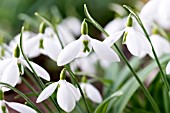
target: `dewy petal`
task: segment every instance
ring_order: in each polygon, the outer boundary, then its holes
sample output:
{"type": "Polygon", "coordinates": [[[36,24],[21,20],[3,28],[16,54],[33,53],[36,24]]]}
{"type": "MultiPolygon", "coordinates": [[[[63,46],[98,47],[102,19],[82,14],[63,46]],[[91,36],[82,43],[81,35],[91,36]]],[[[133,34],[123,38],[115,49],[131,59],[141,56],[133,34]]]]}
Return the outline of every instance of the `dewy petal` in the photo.
{"type": "Polygon", "coordinates": [[[43,44],[44,48],[44,50],[49,57],[55,61],[57,61],[57,59],[58,55],[61,50],[59,46],[55,44],[54,40],[55,42],[55,40],[49,37],[48,38],[44,38],[43,44]]]}
{"type": "Polygon", "coordinates": [[[112,50],[108,44],[101,42],[95,39],[90,39],[92,44],[92,46],[97,55],[102,59],[109,61],[120,61],[119,57],[118,56],[114,51],[115,50],[112,50]]]}
{"type": "MultiPolygon", "coordinates": [[[[39,77],[40,77],[48,81],[50,81],[50,76],[47,71],[37,64],[33,62],[29,61],[32,66],[39,77]]],[[[32,72],[32,70],[29,66],[25,60],[19,59],[20,62],[25,66],[32,72]]]]}
{"type": "Polygon", "coordinates": [[[66,82],[66,84],[68,88],[71,92],[75,98],[76,102],[77,101],[79,100],[81,96],[79,91],[75,86],[68,82],[66,82]]]}
{"type": "Polygon", "coordinates": [[[44,89],[38,97],[36,101],[36,103],[37,103],[41,102],[45,100],[53,94],[53,93],[56,89],[58,85],[58,82],[55,82],[51,84],[44,89]]]}
{"type": "MultiPolygon", "coordinates": [[[[164,54],[166,54],[164,53],[170,54],[170,43],[165,39],[159,35],[151,35],[150,38],[156,53],[158,57],[160,57],[164,54]]],[[[149,54],[153,59],[154,57],[154,56],[152,52],[149,54]]]]}
{"type": "Polygon", "coordinates": [[[91,100],[96,103],[101,103],[102,102],[102,98],[99,91],[92,85],[87,83],[85,85],[85,90],[87,97],[91,100]]]}
{"type": "MultiPolygon", "coordinates": [[[[14,87],[17,83],[19,79],[19,71],[17,63],[17,59],[13,59],[13,60],[6,68],[3,73],[1,80],[3,82],[9,84],[14,87]]],[[[6,88],[3,87],[2,89],[5,91],[7,91],[6,88]]]]}
{"type": "Polygon", "coordinates": [[[7,102],[5,101],[6,104],[11,108],[21,113],[37,113],[35,110],[30,107],[26,106],[26,105],[14,102],[7,102]]]}
{"type": "Polygon", "coordinates": [[[60,87],[58,88],[57,95],[57,101],[59,105],[63,110],[67,112],[71,112],[74,108],[76,104],[76,101],[74,95],[70,92],[70,88],[69,90],[67,84],[66,86],[66,81],[65,80],[61,80],[59,81],[60,87]]]}
{"type": "Polygon", "coordinates": [[[110,46],[112,46],[120,37],[121,39],[121,37],[123,34],[124,30],[117,32],[113,34],[106,38],[103,42],[109,45],[110,46]]]}
{"type": "Polygon", "coordinates": [[[60,53],[58,57],[57,62],[58,66],[62,66],[70,62],[74,59],[75,59],[79,52],[80,52],[81,48],[80,49],[81,44],[81,40],[77,40],[75,41],[74,41],[67,45],[60,53]]]}

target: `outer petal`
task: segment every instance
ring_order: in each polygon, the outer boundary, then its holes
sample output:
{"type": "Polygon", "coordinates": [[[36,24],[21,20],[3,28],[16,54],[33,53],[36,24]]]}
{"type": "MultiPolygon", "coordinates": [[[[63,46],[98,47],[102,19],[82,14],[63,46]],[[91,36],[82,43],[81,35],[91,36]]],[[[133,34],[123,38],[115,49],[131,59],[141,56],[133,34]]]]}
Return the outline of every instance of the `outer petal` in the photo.
{"type": "Polygon", "coordinates": [[[58,85],[58,82],[55,82],[51,84],[44,89],[39,96],[36,101],[36,103],[42,102],[42,101],[47,99],[48,97],[52,95],[52,94],[56,89],[58,85]]]}
{"type": "Polygon", "coordinates": [[[78,40],[74,41],[66,46],[61,52],[58,57],[57,62],[58,66],[61,66],[66,64],[70,62],[74,59],[75,59],[79,52],[80,52],[81,48],[80,49],[81,44],[81,40],[78,40]]]}
{"type": "Polygon", "coordinates": [[[26,105],[14,102],[5,102],[9,107],[21,113],[37,113],[35,110],[30,107],[26,106],[26,105]]]}
{"type": "Polygon", "coordinates": [[[42,34],[40,34],[36,35],[36,36],[29,39],[23,44],[24,47],[23,48],[26,54],[30,57],[35,57],[39,55],[40,54],[39,49],[39,41],[42,36],[42,34]]]}
{"type": "MultiPolygon", "coordinates": [[[[14,87],[17,83],[19,79],[19,71],[17,63],[17,59],[14,59],[6,68],[3,73],[1,80],[3,82],[9,84],[14,87]]],[[[6,91],[10,89],[7,89],[3,87],[2,90],[6,91]]]]}
{"type": "Polygon", "coordinates": [[[151,52],[151,48],[149,44],[149,43],[145,37],[146,36],[144,36],[140,33],[136,31],[132,28],[131,28],[128,33],[126,40],[126,42],[125,42],[129,51],[131,51],[129,52],[135,56],[141,56],[142,54],[149,53],[151,52]]]}
{"type": "MultiPolygon", "coordinates": [[[[165,39],[159,35],[154,35],[150,36],[150,38],[156,53],[158,57],[160,57],[164,54],[166,53],[170,54],[170,43],[165,39]]],[[[154,56],[152,52],[149,54],[153,59],[154,57],[154,56]]]]}
{"type": "Polygon", "coordinates": [[[119,57],[118,56],[109,46],[108,44],[107,46],[107,44],[94,39],[91,39],[92,46],[97,55],[102,59],[109,61],[120,61],[119,57]]]}
{"type": "Polygon", "coordinates": [[[7,58],[9,59],[5,59],[1,61],[0,62],[0,80],[1,78],[1,77],[6,67],[12,62],[12,58],[7,58]]]}
{"type": "Polygon", "coordinates": [[[169,61],[166,67],[166,73],[169,74],[170,74],[170,63],[169,61]]]}
{"type": "Polygon", "coordinates": [[[157,15],[158,7],[160,3],[160,0],[150,0],[142,9],[140,13],[141,17],[146,19],[153,20],[156,15],[157,15]]]}
{"type": "Polygon", "coordinates": [[[87,95],[87,97],[91,100],[96,103],[101,103],[102,102],[102,98],[98,90],[92,85],[87,83],[85,86],[85,91],[87,95]]]}
{"type": "Polygon", "coordinates": [[[161,0],[161,1],[158,8],[159,8],[158,12],[159,16],[160,17],[165,20],[170,20],[170,10],[169,3],[170,5],[170,0],[161,0]]]}
{"type": "Polygon", "coordinates": [[[111,35],[104,40],[103,42],[109,45],[110,46],[111,46],[120,38],[121,38],[122,33],[123,35],[124,30],[117,32],[112,35],[111,35]]]}
{"type": "Polygon", "coordinates": [[[75,98],[72,93],[71,93],[69,88],[68,87],[65,82],[67,81],[63,81],[63,80],[59,82],[60,86],[58,89],[57,96],[57,101],[59,105],[63,110],[67,112],[71,112],[74,108],[76,104],[76,102],[75,98]]]}
{"type": "MultiPolygon", "coordinates": [[[[50,76],[47,71],[37,64],[33,62],[29,61],[32,66],[39,77],[40,77],[48,81],[50,81],[50,76]]],[[[25,66],[32,72],[32,70],[29,66],[25,60],[19,59],[21,63],[25,66]]]]}
{"type": "Polygon", "coordinates": [[[66,84],[68,88],[71,92],[75,98],[76,102],[77,101],[79,100],[81,96],[79,91],[75,86],[68,82],[66,82],[66,84]]]}
{"type": "Polygon", "coordinates": [[[57,59],[58,55],[61,50],[59,46],[55,44],[55,42],[53,41],[56,41],[51,38],[44,38],[43,47],[44,45],[44,50],[49,57],[55,61],[57,61],[57,59]]]}

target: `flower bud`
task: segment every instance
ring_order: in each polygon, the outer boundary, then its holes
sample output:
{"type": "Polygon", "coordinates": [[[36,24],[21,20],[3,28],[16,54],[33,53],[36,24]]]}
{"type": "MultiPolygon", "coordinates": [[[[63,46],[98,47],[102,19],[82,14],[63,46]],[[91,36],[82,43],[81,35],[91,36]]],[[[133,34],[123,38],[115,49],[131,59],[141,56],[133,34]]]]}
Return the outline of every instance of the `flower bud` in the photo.
{"type": "Polygon", "coordinates": [[[45,31],[46,26],[44,22],[42,22],[39,27],[39,33],[44,33],[45,31]]]}
{"type": "Polygon", "coordinates": [[[66,69],[64,67],[60,74],[60,80],[65,80],[66,76],[66,69]]]}
{"type": "Polygon", "coordinates": [[[87,79],[86,76],[83,76],[81,80],[82,83],[87,83],[87,79]]]}
{"type": "Polygon", "coordinates": [[[16,48],[14,50],[14,57],[19,58],[20,56],[20,48],[18,44],[17,44],[16,48]]]}
{"type": "Polygon", "coordinates": [[[81,34],[85,35],[88,34],[88,25],[84,19],[81,25],[81,34]]]}
{"type": "Polygon", "coordinates": [[[127,19],[126,26],[127,27],[132,27],[133,23],[133,20],[130,13],[127,19]]]}

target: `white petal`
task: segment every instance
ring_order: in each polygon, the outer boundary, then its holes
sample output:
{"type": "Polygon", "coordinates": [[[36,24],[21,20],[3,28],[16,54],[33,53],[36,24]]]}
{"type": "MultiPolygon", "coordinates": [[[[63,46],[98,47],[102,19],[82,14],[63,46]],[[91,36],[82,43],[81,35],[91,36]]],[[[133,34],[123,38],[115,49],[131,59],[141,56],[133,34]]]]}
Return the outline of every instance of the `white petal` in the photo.
{"type": "Polygon", "coordinates": [[[166,67],[166,73],[169,74],[170,74],[170,63],[169,61],[166,67]]]}
{"type": "MultiPolygon", "coordinates": [[[[39,77],[40,77],[48,81],[50,81],[50,76],[47,71],[37,64],[33,62],[29,61],[32,66],[39,77]]],[[[25,66],[32,72],[32,70],[29,66],[25,60],[19,59],[21,63],[25,66]]]]}
{"type": "MultiPolygon", "coordinates": [[[[17,60],[16,62],[17,59],[13,59],[13,61],[8,65],[4,71],[2,76],[1,81],[2,82],[9,84],[14,87],[17,83],[19,79],[19,71],[17,63],[17,60]]],[[[7,89],[3,87],[2,89],[5,91],[7,91],[7,89]]]]}
{"type": "Polygon", "coordinates": [[[77,41],[74,41],[67,45],[60,53],[58,57],[57,62],[58,66],[61,66],[66,64],[70,62],[74,59],[75,59],[78,54],[79,53],[81,48],[80,49],[81,43],[81,41],[79,40],[75,40],[77,41]]]}
{"type": "Polygon", "coordinates": [[[159,8],[158,12],[159,16],[160,17],[165,20],[170,20],[170,10],[169,3],[170,5],[170,0],[161,0],[161,1],[158,8],[159,8]]]}
{"type": "Polygon", "coordinates": [[[12,62],[12,58],[7,58],[9,59],[5,59],[1,61],[0,62],[0,80],[1,78],[1,77],[6,67],[12,62]]]}
{"type": "Polygon", "coordinates": [[[76,102],[75,98],[71,92],[69,88],[68,90],[68,87],[65,82],[67,81],[60,80],[60,87],[58,88],[57,95],[57,101],[59,105],[63,110],[67,112],[71,112],[74,108],[76,104],[76,102]]]}
{"type": "Polygon", "coordinates": [[[9,107],[21,113],[37,113],[35,110],[30,107],[26,106],[26,105],[14,102],[5,102],[9,107]]]}
{"type": "Polygon", "coordinates": [[[0,113],[4,113],[3,112],[1,108],[3,106],[5,106],[6,107],[5,112],[5,113],[9,113],[9,112],[5,104],[5,101],[4,100],[0,100],[0,113]]]}
{"type": "MultiPolygon", "coordinates": [[[[164,54],[166,54],[164,53],[170,54],[170,43],[165,39],[159,35],[151,35],[150,38],[156,53],[158,57],[160,57],[164,54]]],[[[152,52],[150,53],[152,54],[148,54],[153,58],[154,58],[154,56],[152,52]]]]}
{"type": "Polygon", "coordinates": [[[160,5],[160,0],[150,0],[142,9],[140,13],[140,16],[143,18],[147,19],[152,20],[157,16],[158,9],[159,3],[160,5]]]}
{"type": "Polygon", "coordinates": [[[119,57],[118,56],[114,51],[114,50],[111,49],[108,44],[104,43],[94,39],[91,39],[92,46],[97,55],[102,59],[109,61],[120,61],[119,57]]]}
{"type": "Polygon", "coordinates": [[[58,82],[54,82],[56,83],[53,83],[46,87],[41,93],[38,97],[36,101],[36,103],[37,103],[41,102],[45,100],[52,95],[54,91],[55,91],[58,85],[58,82]]]}
{"type": "Polygon", "coordinates": [[[39,43],[40,39],[42,36],[42,34],[40,34],[36,35],[36,36],[31,38],[26,41],[25,42],[23,45],[24,52],[30,57],[31,56],[35,56],[36,58],[36,55],[39,55],[39,43]]]}
{"type": "Polygon", "coordinates": [[[80,99],[81,95],[79,91],[75,86],[68,82],[66,82],[66,84],[69,89],[73,95],[76,101],[78,101],[80,99]]]}
{"type": "Polygon", "coordinates": [[[58,55],[61,50],[59,46],[60,45],[56,45],[55,42],[56,41],[51,38],[44,38],[43,44],[44,48],[44,50],[47,54],[49,57],[55,61],[57,61],[57,59],[58,55]]]}
{"type": "Polygon", "coordinates": [[[124,30],[122,31],[120,31],[113,34],[106,38],[103,42],[109,45],[110,46],[111,46],[120,38],[121,38],[122,33],[123,35],[124,30]]]}
{"type": "Polygon", "coordinates": [[[85,91],[87,95],[87,97],[91,100],[96,103],[101,103],[102,102],[102,98],[100,93],[93,85],[86,83],[85,87],[85,91]]]}
{"type": "Polygon", "coordinates": [[[136,31],[132,28],[131,28],[128,33],[128,36],[127,34],[125,45],[126,43],[127,47],[131,54],[133,54],[135,56],[141,56],[142,54],[149,53],[151,52],[151,48],[149,44],[149,43],[145,37],[145,36],[140,33],[136,31]]]}

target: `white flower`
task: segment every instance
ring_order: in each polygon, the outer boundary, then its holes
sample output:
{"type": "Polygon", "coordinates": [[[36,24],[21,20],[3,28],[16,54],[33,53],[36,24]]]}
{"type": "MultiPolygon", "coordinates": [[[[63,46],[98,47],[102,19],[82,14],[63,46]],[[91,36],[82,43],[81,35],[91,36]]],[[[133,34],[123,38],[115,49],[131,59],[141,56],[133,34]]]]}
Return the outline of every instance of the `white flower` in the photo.
{"type": "MultiPolygon", "coordinates": [[[[26,61],[20,58],[16,58],[15,57],[11,58],[8,58],[1,61],[0,62],[0,81],[5,83],[9,84],[14,87],[17,83],[19,80],[19,75],[24,73],[23,66],[25,66],[32,72],[31,68],[29,66],[26,61]]],[[[35,70],[38,76],[48,81],[50,80],[50,77],[47,71],[46,72],[43,68],[36,64],[30,61],[30,63],[35,70]]],[[[2,85],[0,85],[1,86],[3,91],[7,91],[10,89],[8,88],[2,87],[2,85]]]]}
{"type": "Polygon", "coordinates": [[[106,43],[110,45],[111,46],[120,38],[123,33],[124,32],[125,32],[124,35],[126,35],[124,39],[123,38],[123,43],[126,44],[128,49],[132,55],[140,57],[144,54],[152,52],[151,51],[151,47],[146,37],[142,34],[134,30],[133,27],[126,27],[124,30],[117,32],[113,35],[112,35],[104,40],[104,43],[106,43]]]}
{"type": "Polygon", "coordinates": [[[99,91],[92,85],[88,83],[81,83],[81,87],[84,92],[88,98],[92,101],[96,103],[101,103],[102,102],[102,98],[99,91]]]}
{"type": "Polygon", "coordinates": [[[7,109],[6,105],[11,108],[17,111],[17,112],[24,113],[37,113],[35,110],[30,107],[26,106],[26,105],[14,102],[8,102],[4,100],[0,100],[0,113],[4,113],[3,109],[2,111],[2,106],[5,110],[5,113],[9,113],[8,109],[7,109]]]}
{"type": "Polygon", "coordinates": [[[102,59],[109,61],[119,61],[119,58],[117,54],[106,44],[95,39],[93,39],[87,35],[81,35],[81,37],[77,40],[72,42],[65,47],[61,52],[58,57],[57,62],[58,66],[61,66],[66,64],[70,62],[76,58],[80,57],[84,57],[88,55],[91,51],[92,49],[93,47],[93,49],[98,56],[102,59]]]}
{"type": "Polygon", "coordinates": [[[43,90],[39,96],[36,101],[37,103],[41,102],[46,99],[53,94],[53,93],[56,89],[58,87],[56,98],[57,98],[57,102],[62,109],[67,112],[71,112],[74,108],[76,104],[76,100],[77,102],[80,98],[80,94],[76,87],[71,84],[65,80],[60,80],[57,82],[55,82],[51,84],[43,90]]]}
{"type": "Polygon", "coordinates": [[[48,56],[49,57],[55,61],[57,60],[58,55],[61,50],[61,46],[59,42],[60,41],[55,40],[58,38],[53,38],[56,36],[52,35],[51,36],[40,33],[38,34],[34,37],[33,37],[25,42],[25,43],[24,45],[23,43],[24,47],[23,46],[24,50],[28,56],[28,57],[33,58],[31,57],[35,57],[39,55],[41,54],[39,53],[41,53],[48,56]]]}
{"type": "MultiPolygon", "coordinates": [[[[164,38],[159,35],[154,34],[150,36],[150,38],[156,53],[158,57],[160,57],[164,54],[170,54],[170,43],[164,38]]],[[[153,59],[154,57],[154,56],[152,52],[149,54],[153,59]]]]}

